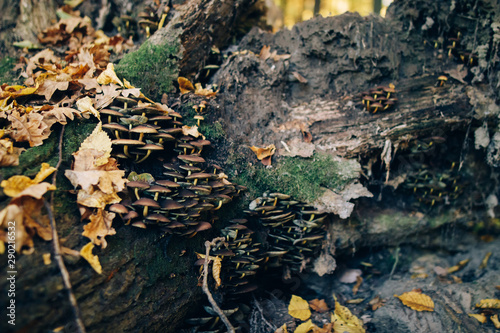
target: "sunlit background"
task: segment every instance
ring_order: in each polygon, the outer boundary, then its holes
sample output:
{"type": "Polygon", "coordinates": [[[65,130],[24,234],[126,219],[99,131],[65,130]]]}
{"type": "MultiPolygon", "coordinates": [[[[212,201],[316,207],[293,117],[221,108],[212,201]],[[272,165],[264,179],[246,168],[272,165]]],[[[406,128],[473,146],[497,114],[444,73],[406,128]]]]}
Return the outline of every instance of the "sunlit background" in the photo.
{"type": "Polygon", "coordinates": [[[338,15],[347,12],[358,12],[360,15],[365,16],[374,13],[384,16],[388,7],[393,0],[268,0],[273,2],[280,10],[273,19],[273,27],[275,30],[284,26],[291,28],[295,23],[307,20],[317,15],[321,15],[324,17],[338,15]]]}

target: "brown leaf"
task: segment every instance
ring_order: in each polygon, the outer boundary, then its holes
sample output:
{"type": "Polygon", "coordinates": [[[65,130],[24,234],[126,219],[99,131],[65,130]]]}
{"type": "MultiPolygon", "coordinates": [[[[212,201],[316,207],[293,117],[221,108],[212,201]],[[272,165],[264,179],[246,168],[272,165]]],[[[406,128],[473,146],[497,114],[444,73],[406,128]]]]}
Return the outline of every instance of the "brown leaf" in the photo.
{"type": "Polygon", "coordinates": [[[104,71],[98,76],[97,81],[100,85],[117,84],[123,86],[122,82],[117,76],[114,69],[114,65],[112,63],[108,63],[107,66],[106,70],[104,71]]]}
{"type": "Polygon", "coordinates": [[[183,77],[178,77],[178,81],[179,87],[181,94],[185,94],[196,89],[194,87],[193,85],[187,78],[183,77]]]}
{"type": "Polygon", "coordinates": [[[414,291],[410,291],[398,296],[397,294],[393,296],[400,299],[404,305],[405,305],[416,311],[430,311],[430,312],[434,311],[434,303],[432,299],[427,295],[414,291]]]}
{"type": "Polygon", "coordinates": [[[357,276],[356,279],[356,283],[353,287],[352,289],[353,295],[356,295],[363,281],[363,278],[361,276],[357,276]]]}
{"type": "Polygon", "coordinates": [[[43,116],[37,113],[32,112],[28,114],[21,115],[18,111],[14,110],[11,114],[8,115],[8,119],[11,123],[12,132],[10,135],[15,141],[20,142],[25,141],[29,142],[31,147],[38,146],[42,144],[43,140],[49,137],[50,133],[44,133],[44,129],[48,128],[47,124],[43,120],[43,116]]]}
{"type": "Polygon", "coordinates": [[[259,58],[263,60],[267,60],[270,56],[270,50],[271,48],[272,47],[264,45],[266,46],[263,46],[259,54],[259,58]]]}
{"type": "Polygon", "coordinates": [[[374,311],[385,305],[385,300],[384,300],[379,296],[374,297],[368,304],[371,305],[372,311],[374,311]]]}
{"type": "Polygon", "coordinates": [[[309,301],[309,306],[310,304],[311,309],[317,312],[323,313],[329,311],[328,305],[326,303],[323,299],[319,300],[320,299],[312,299],[314,300],[309,301]]]}
{"type": "Polygon", "coordinates": [[[276,149],[274,144],[272,144],[264,148],[260,147],[253,146],[249,148],[256,154],[256,155],[259,160],[261,160],[268,157],[272,157],[275,153],[276,149]]]}
{"type": "Polygon", "coordinates": [[[19,155],[26,149],[14,147],[12,141],[8,139],[0,139],[0,167],[15,166],[19,165],[19,155]]]}
{"type": "Polygon", "coordinates": [[[115,213],[109,212],[102,209],[98,209],[96,213],[90,216],[90,223],[84,226],[84,231],[82,235],[89,238],[93,244],[106,248],[107,244],[105,236],[117,234],[114,228],[112,228],[112,221],[115,217],[115,213]]]}
{"type": "Polygon", "coordinates": [[[299,82],[304,84],[308,82],[308,80],[301,75],[301,74],[296,71],[292,72],[292,74],[299,82]]]}
{"type": "Polygon", "coordinates": [[[98,255],[94,255],[93,256],[92,251],[95,245],[91,242],[87,244],[80,250],[80,255],[86,260],[88,261],[91,266],[98,274],[102,274],[102,267],[99,261],[98,255]]]}
{"type": "Polygon", "coordinates": [[[51,184],[45,183],[41,183],[45,185],[35,189],[29,189],[38,184],[42,181],[56,170],[47,163],[42,163],[41,169],[38,173],[33,180],[26,176],[18,175],[13,176],[8,179],[1,182],[0,185],[4,189],[4,193],[9,196],[15,198],[21,196],[32,196],[40,199],[45,192],[50,189],[54,189],[51,184]],[[46,190],[42,193],[40,193],[44,189],[46,190]]]}
{"type": "Polygon", "coordinates": [[[217,92],[215,92],[210,88],[211,89],[206,88],[202,88],[202,86],[200,83],[196,83],[195,86],[195,94],[201,96],[209,97],[213,97],[217,95],[217,92]]]}

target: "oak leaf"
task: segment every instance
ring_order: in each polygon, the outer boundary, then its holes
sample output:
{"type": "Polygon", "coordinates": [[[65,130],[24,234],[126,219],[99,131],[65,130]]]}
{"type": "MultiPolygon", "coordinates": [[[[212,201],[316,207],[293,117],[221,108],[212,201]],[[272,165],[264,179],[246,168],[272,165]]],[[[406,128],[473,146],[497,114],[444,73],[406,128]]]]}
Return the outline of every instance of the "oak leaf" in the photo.
{"type": "Polygon", "coordinates": [[[195,124],[195,126],[189,126],[185,125],[183,126],[182,127],[182,132],[184,136],[190,135],[195,138],[197,138],[202,135],[199,133],[198,128],[195,124]]]}
{"type": "Polygon", "coordinates": [[[10,135],[16,142],[25,141],[29,142],[31,147],[38,146],[42,144],[44,139],[48,138],[50,134],[45,132],[48,127],[46,123],[43,120],[43,115],[33,112],[26,114],[21,115],[17,110],[11,112],[7,118],[11,123],[12,132],[10,135]]]}
{"type": "Polygon", "coordinates": [[[331,316],[331,321],[334,325],[334,332],[364,333],[365,329],[363,328],[363,324],[361,320],[352,314],[348,308],[341,305],[335,300],[335,309],[331,316]]]}
{"type": "Polygon", "coordinates": [[[195,89],[193,85],[187,78],[179,76],[178,79],[179,88],[181,93],[181,94],[185,94],[191,91],[195,90],[195,89]]]}
{"type": "Polygon", "coordinates": [[[414,310],[419,311],[430,311],[430,312],[434,311],[434,302],[429,296],[417,291],[411,291],[402,294],[398,296],[399,295],[393,295],[401,300],[403,304],[414,310]]]}
{"type": "Polygon", "coordinates": [[[112,228],[112,221],[115,217],[115,213],[109,212],[99,208],[95,213],[90,216],[90,223],[84,226],[84,231],[82,235],[90,239],[93,244],[106,248],[107,244],[105,236],[117,234],[114,228],[112,228]]]}
{"type": "Polygon", "coordinates": [[[288,307],[288,312],[292,317],[297,318],[304,321],[310,318],[311,314],[310,308],[309,307],[309,303],[301,297],[294,295],[293,294],[288,307]]]}
{"type": "Polygon", "coordinates": [[[92,242],[90,242],[84,246],[80,251],[80,255],[85,259],[98,274],[102,274],[102,267],[99,261],[99,259],[97,255],[93,255],[92,252],[94,245],[92,242]]]}

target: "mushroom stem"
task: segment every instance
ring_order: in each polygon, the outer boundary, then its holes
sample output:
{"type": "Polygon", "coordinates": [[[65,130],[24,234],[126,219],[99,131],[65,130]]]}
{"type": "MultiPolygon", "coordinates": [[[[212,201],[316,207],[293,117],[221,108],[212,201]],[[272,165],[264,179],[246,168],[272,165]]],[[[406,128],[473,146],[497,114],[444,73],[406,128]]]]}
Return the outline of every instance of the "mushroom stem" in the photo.
{"type": "Polygon", "coordinates": [[[145,206],[143,210],[143,216],[146,217],[148,212],[148,206],[145,206]]]}
{"type": "Polygon", "coordinates": [[[150,36],[150,30],[149,26],[146,26],[146,33],[148,39],[150,36]]]}
{"type": "MultiPolygon", "coordinates": [[[[151,153],[151,150],[147,150],[147,152],[145,156],[141,159],[136,161],[136,163],[141,163],[147,159],[151,153]]],[[[138,154],[136,159],[140,156],[138,154]]]]}
{"type": "Polygon", "coordinates": [[[218,201],[218,206],[212,210],[216,210],[220,209],[221,205],[222,207],[222,200],[218,201]]]}
{"type": "Polygon", "coordinates": [[[198,179],[196,178],[195,177],[193,184],[195,187],[197,184],[198,179]]]}
{"type": "Polygon", "coordinates": [[[134,191],[135,194],[138,201],[140,198],[138,191],[138,188],[135,188],[134,191]]]}
{"type": "Polygon", "coordinates": [[[125,145],[124,148],[124,153],[128,158],[132,158],[133,157],[129,154],[128,149],[128,145],[125,145]]]}

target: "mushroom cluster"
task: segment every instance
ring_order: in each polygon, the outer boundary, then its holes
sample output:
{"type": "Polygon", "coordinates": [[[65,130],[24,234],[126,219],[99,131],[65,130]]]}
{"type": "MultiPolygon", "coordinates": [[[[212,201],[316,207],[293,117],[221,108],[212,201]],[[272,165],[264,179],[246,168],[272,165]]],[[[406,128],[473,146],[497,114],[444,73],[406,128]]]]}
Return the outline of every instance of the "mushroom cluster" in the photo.
{"type": "Polygon", "coordinates": [[[378,112],[388,110],[396,104],[398,100],[395,94],[396,92],[394,84],[389,84],[389,86],[380,86],[361,93],[362,97],[362,102],[367,111],[374,114],[378,112]]]}
{"type": "Polygon", "coordinates": [[[198,131],[190,131],[185,135],[182,129],[181,115],[163,104],[155,103],[147,103],[127,97],[117,97],[111,107],[100,111],[103,126],[113,138],[113,155],[119,158],[138,163],[151,159],[163,166],[162,175],[151,176],[146,180],[133,180],[128,182],[129,199],[122,200],[121,204],[111,206],[110,210],[121,215],[123,219],[134,226],[145,228],[149,224],[157,225],[167,232],[193,237],[197,232],[211,228],[212,213],[241,192],[245,187],[233,184],[227,180],[226,176],[217,165],[209,165],[201,155],[202,151],[211,142],[200,137],[198,131]]]}
{"type": "Polygon", "coordinates": [[[252,218],[257,220],[267,230],[267,235],[261,256],[266,267],[277,267],[286,266],[292,271],[300,272],[305,268],[320,248],[325,235],[325,231],[322,227],[325,219],[327,215],[319,212],[314,208],[304,203],[292,199],[290,195],[278,193],[271,193],[253,201],[246,213],[252,218]]]}
{"type": "Polygon", "coordinates": [[[452,161],[450,169],[432,172],[431,169],[424,166],[416,172],[408,174],[407,180],[404,184],[405,188],[409,190],[419,203],[433,207],[435,204],[449,204],[458,199],[463,192],[463,187],[456,163],[452,161]]]}
{"type": "Polygon", "coordinates": [[[146,33],[146,37],[149,38],[152,33],[163,26],[168,13],[170,11],[170,7],[159,3],[153,3],[145,7],[143,11],[138,13],[136,18],[129,15],[123,15],[119,17],[115,17],[112,22],[116,27],[119,33],[123,35],[130,36],[135,34],[135,30],[138,26],[146,33]]]}

